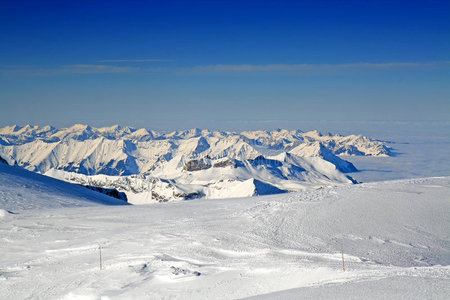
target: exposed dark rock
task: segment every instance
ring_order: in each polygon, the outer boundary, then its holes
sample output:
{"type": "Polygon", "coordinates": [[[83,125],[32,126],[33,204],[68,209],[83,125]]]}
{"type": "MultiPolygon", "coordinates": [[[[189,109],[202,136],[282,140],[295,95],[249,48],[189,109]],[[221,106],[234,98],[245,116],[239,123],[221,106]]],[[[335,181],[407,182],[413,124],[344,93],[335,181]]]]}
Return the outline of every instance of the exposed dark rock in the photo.
{"type": "Polygon", "coordinates": [[[230,159],[226,159],[228,160],[219,161],[221,162],[217,162],[212,166],[215,168],[221,168],[229,166],[233,166],[231,167],[235,168],[237,167],[237,163],[234,161],[230,159]]]}
{"type": "Polygon", "coordinates": [[[172,274],[177,275],[186,275],[191,274],[195,276],[200,276],[201,274],[201,273],[197,271],[193,271],[186,269],[181,268],[179,267],[171,266],[171,268],[172,274]]]}
{"type": "Polygon", "coordinates": [[[104,188],[100,187],[92,186],[84,186],[87,188],[107,195],[123,201],[127,202],[127,198],[126,194],[115,189],[104,188]]]}
{"type": "Polygon", "coordinates": [[[163,196],[160,195],[153,191],[151,192],[152,196],[152,199],[154,199],[158,202],[168,202],[168,199],[163,196]]]}
{"type": "Polygon", "coordinates": [[[196,171],[203,170],[211,168],[211,164],[209,162],[205,162],[200,160],[190,160],[192,161],[188,161],[183,168],[183,170],[188,171],[196,171]]]}
{"type": "Polygon", "coordinates": [[[8,164],[8,162],[0,156],[0,163],[8,164]]]}
{"type": "Polygon", "coordinates": [[[184,197],[185,200],[189,200],[196,199],[200,198],[204,196],[204,194],[200,192],[192,192],[194,193],[185,194],[184,197]]]}
{"type": "Polygon", "coordinates": [[[262,155],[257,156],[255,159],[252,160],[257,161],[264,161],[267,159],[262,155]]]}
{"type": "Polygon", "coordinates": [[[279,167],[283,164],[280,161],[271,159],[268,159],[261,155],[260,155],[254,159],[249,159],[248,161],[251,165],[256,166],[265,165],[263,166],[274,167],[279,167]]]}

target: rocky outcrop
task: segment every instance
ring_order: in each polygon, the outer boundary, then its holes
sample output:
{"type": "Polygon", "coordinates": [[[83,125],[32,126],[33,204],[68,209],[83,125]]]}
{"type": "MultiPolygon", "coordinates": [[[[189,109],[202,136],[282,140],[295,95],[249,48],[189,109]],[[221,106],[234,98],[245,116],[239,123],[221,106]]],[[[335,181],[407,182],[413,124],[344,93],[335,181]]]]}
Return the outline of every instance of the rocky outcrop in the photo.
{"type": "Polygon", "coordinates": [[[213,167],[216,168],[222,168],[230,166],[233,168],[235,168],[237,167],[237,163],[233,160],[229,159],[221,161],[220,161],[213,164],[213,167]]]}
{"type": "Polygon", "coordinates": [[[87,188],[107,195],[114,198],[127,202],[127,197],[125,193],[123,192],[119,192],[118,190],[114,189],[105,188],[101,187],[91,186],[84,186],[87,188]]]}
{"type": "Polygon", "coordinates": [[[0,156],[0,163],[8,164],[8,162],[0,156]]]}
{"type": "Polygon", "coordinates": [[[211,164],[208,162],[207,162],[200,160],[190,160],[184,165],[183,170],[188,171],[198,171],[207,169],[211,168],[211,164]]]}

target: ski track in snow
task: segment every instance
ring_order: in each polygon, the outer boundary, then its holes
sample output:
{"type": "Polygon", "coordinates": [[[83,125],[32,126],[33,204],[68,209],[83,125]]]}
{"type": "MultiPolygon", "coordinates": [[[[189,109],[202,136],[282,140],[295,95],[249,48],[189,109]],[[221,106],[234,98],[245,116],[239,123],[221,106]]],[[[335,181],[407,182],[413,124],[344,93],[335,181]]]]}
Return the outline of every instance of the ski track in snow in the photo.
{"type": "MultiPolygon", "coordinates": [[[[201,200],[136,207],[130,206],[106,206],[98,203],[89,207],[65,207],[54,209],[24,210],[20,204],[10,213],[5,210],[0,219],[0,299],[36,298],[41,299],[108,299],[166,298],[183,299],[233,299],[301,288],[292,295],[310,292],[314,295],[326,295],[326,291],[355,285],[377,293],[377,284],[384,285],[386,279],[399,280],[413,290],[426,288],[439,297],[450,295],[450,288],[442,288],[440,282],[450,280],[450,219],[450,177],[440,177],[345,186],[282,195],[222,200],[201,200]],[[103,270],[99,270],[99,244],[102,248],[103,270]],[[346,272],[342,271],[342,248],[344,252],[346,272]],[[440,287],[439,291],[429,287],[430,283],[440,287]]],[[[276,298],[283,294],[274,293],[264,297],[276,298]]],[[[401,295],[393,293],[389,296],[394,299],[401,295]]]]}

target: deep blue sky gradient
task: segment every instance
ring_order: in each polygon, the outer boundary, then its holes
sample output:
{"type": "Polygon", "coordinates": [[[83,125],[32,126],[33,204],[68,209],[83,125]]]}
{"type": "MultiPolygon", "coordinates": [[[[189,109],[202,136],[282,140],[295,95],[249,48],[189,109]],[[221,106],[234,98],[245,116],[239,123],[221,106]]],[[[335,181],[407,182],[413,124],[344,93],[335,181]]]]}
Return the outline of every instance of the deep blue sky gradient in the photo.
{"type": "Polygon", "coordinates": [[[1,1],[0,15],[0,127],[11,123],[65,126],[80,122],[97,126],[119,124],[163,130],[199,127],[227,129],[254,127],[269,128],[299,122],[374,120],[450,120],[450,1],[70,1],[1,1]]]}

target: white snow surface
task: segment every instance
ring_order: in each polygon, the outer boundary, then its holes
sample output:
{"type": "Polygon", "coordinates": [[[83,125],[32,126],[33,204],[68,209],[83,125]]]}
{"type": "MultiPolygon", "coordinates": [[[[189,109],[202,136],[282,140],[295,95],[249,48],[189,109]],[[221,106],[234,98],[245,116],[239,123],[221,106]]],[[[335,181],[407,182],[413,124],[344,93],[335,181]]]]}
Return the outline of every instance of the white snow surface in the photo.
{"type": "Polygon", "coordinates": [[[59,186],[60,182],[48,178],[44,186],[39,175],[6,166],[0,169],[0,240],[0,299],[233,299],[256,296],[263,299],[326,298],[340,299],[367,298],[389,299],[420,298],[449,299],[450,292],[450,177],[414,179],[341,186],[293,193],[250,198],[182,201],[146,206],[110,206],[101,201],[87,201],[95,193],[87,190],[86,198],[71,195],[74,189],[59,186]],[[13,201],[14,191],[25,194],[22,200],[13,201]],[[102,271],[99,265],[99,244],[102,250],[102,271]],[[345,273],[342,269],[342,248],[345,262],[345,273]],[[39,205],[23,206],[28,200],[39,205]],[[58,195],[48,201],[52,194],[58,195]]]}

